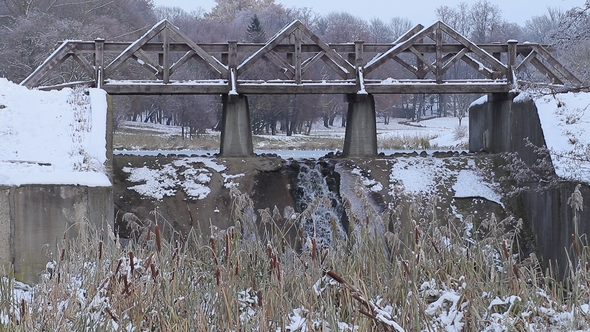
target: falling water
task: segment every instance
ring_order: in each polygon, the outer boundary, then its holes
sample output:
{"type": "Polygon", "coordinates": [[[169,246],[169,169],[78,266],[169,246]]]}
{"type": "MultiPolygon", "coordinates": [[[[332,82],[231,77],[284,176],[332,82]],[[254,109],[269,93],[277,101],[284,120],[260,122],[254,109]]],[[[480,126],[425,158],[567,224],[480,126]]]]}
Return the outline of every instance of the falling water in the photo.
{"type": "Polygon", "coordinates": [[[304,231],[304,238],[315,238],[319,244],[326,247],[331,246],[334,241],[338,239],[347,239],[346,230],[347,219],[339,192],[339,174],[334,171],[334,166],[324,162],[309,161],[305,163],[293,163],[291,168],[298,170],[292,189],[293,196],[296,202],[296,208],[297,212],[301,213],[301,225],[304,231]]]}

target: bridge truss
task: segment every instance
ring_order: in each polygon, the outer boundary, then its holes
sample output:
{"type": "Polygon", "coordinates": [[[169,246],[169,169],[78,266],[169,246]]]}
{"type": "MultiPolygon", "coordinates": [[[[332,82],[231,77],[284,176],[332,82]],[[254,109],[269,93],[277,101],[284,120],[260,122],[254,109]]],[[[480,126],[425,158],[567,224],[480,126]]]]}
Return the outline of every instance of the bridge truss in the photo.
{"type": "Polygon", "coordinates": [[[266,94],[358,94],[467,93],[506,93],[516,88],[520,82],[518,77],[531,65],[544,77],[547,84],[565,85],[582,85],[580,81],[551,55],[547,46],[533,43],[519,44],[512,39],[505,44],[475,44],[444,23],[439,21],[428,27],[416,26],[393,43],[379,44],[362,42],[331,44],[326,43],[298,20],[289,24],[264,44],[242,43],[235,42],[208,44],[194,42],[167,20],[162,20],[134,42],[112,42],[99,39],[92,41],[65,41],[29,76],[20,84],[31,88],[54,89],[83,84],[104,89],[110,94],[134,95],[155,94],[212,94],[231,95],[266,94]],[[83,70],[85,76],[83,80],[55,82],[50,75],[68,59],[74,60],[83,70]],[[450,74],[460,61],[473,70],[460,78],[450,74]],[[184,66],[190,66],[193,77],[178,69],[184,66]]]}

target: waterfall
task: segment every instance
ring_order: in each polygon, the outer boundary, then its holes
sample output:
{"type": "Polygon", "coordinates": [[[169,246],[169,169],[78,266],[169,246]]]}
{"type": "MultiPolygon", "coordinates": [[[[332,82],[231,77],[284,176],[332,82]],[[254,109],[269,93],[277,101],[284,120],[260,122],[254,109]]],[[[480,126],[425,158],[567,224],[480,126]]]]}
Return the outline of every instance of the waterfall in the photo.
{"type": "Polygon", "coordinates": [[[292,187],[292,193],[296,203],[295,210],[301,214],[301,225],[303,229],[305,239],[311,238],[315,237],[318,245],[325,247],[331,246],[335,240],[342,240],[347,238],[346,229],[347,219],[339,192],[339,174],[334,171],[334,166],[324,162],[308,161],[304,163],[293,162],[290,167],[298,171],[292,187]]]}

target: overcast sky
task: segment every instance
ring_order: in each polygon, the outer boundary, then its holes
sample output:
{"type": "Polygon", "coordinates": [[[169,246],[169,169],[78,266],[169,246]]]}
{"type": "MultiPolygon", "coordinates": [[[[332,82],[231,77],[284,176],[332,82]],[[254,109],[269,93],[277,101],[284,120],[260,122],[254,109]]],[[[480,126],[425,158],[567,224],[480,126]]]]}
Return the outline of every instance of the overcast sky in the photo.
{"type": "MultiPolygon", "coordinates": [[[[377,17],[387,21],[394,16],[405,17],[411,20],[413,24],[427,25],[435,20],[434,8],[444,5],[455,7],[459,2],[473,3],[477,1],[462,0],[360,0],[275,0],[276,3],[282,4],[286,7],[309,7],[321,14],[325,14],[336,11],[344,11],[367,20],[377,17]]],[[[566,10],[576,6],[583,6],[585,0],[489,0],[501,8],[503,17],[510,22],[515,22],[522,25],[529,17],[545,14],[547,7],[555,7],[566,10]]],[[[215,0],[154,0],[155,5],[175,6],[180,7],[190,12],[200,7],[209,12],[215,4],[215,0]]]]}

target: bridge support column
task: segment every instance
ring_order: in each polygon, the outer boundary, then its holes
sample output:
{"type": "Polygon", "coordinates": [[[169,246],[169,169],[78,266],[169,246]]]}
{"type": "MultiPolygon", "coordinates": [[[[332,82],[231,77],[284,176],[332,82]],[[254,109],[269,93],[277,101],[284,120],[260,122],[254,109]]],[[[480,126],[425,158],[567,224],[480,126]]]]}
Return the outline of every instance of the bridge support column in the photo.
{"type": "Polygon", "coordinates": [[[373,95],[355,95],[351,94],[347,96],[348,108],[345,137],[343,153],[343,157],[372,157],[377,156],[377,144],[376,121],[375,104],[373,95]]]}
{"type": "MultiPolygon", "coordinates": [[[[498,93],[496,94],[488,94],[484,103],[474,103],[469,109],[469,150],[473,152],[483,151],[493,153],[510,152],[514,152],[514,144],[519,144],[523,142],[514,142],[513,137],[516,133],[513,127],[515,126],[515,115],[512,109],[514,94],[508,93],[498,93]]],[[[526,127],[520,129],[525,131],[526,127]]]]}
{"type": "Polygon", "coordinates": [[[253,155],[252,131],[251,130],[250,115],[247,97],[243,95],[233,96],[223,95],[222,100],[223,104],[222,117],[222,129],[220,147],[220,155],[226,157],[243,157],[253,155]]]}

